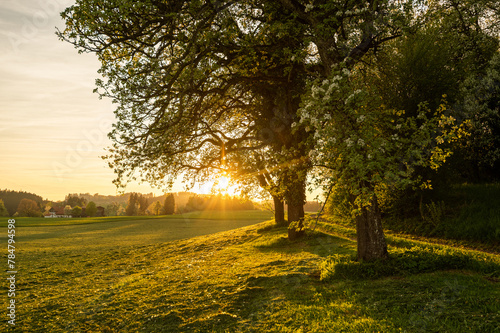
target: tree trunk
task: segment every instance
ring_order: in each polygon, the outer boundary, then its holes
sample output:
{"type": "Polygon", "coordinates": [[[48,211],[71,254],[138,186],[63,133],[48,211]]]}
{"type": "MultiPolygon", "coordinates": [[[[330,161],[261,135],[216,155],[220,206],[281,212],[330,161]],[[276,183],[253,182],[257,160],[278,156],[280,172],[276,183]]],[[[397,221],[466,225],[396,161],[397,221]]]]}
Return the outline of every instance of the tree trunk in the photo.
{"type": "Polygon", "coordinates": [[[300,204],[293,204],[295,205],[288,204],[288,222],[289,226],[288,231],[288,236],[289,240],[294,240],[300,238],[305,234],[303,222],[304,216],[304,203],[300,204]],[[299,221],[297,225],[290,227],[290,223],[299,221]]]}
{"type": "Polygon", "coordinates": [[[284,203],[283,199],[277,196],[273,196],[274,205],[275,213],[274,212],[275,217],[275,221],[278,226],[286,226],[287,224],[285,220],[285,216],[284,211],[285,213],[284,207],[284,203]]]}
{"type": "Polygon", "coordinates": [[[374,196],[371,203],[371,206],[361,208],[361,214],[356,217],[357,233],[357,252],[358,260],[370,261],[378,259],[384,259],[388,257],[387,247],[381,221],[381,215],[376,196],[374,196]]]}
{"type": "Polygon", "coordinates": [[[299,203],[295,202],[293,203],[288,203],[287,207],[288,219],[288,224],[295,221],[299,221],[303,219],[305,214],[304,213],[304,203],[300,202],[299,203]]]}
{"type": "Polygon", "coordinates": [[[303,226],[304,212],[304,206],[306,202],[306,193],[305,195],[306,185],[305,172],[300,172],[300,169],[290,169],[288,172],[288,177],[286,186],[285,197],[287,205],[288,219],[288,239],[293,240],[302,237],[304,234],[303,226]]]}

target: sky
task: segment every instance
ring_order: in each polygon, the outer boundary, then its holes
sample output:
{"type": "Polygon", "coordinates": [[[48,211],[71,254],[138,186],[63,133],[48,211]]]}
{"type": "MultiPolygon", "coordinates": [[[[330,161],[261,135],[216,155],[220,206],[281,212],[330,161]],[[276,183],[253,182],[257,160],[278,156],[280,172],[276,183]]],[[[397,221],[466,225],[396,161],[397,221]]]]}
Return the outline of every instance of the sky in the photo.
{"type": "MultiPolygon", "coordinates": [[[[62,41],[55,35],[56,27],[63,31],[64,23],[59,14],[75,0],[0,0],[0,189],[31,192],[53,201],[63,200],[68,193],[97,193],[105,195],[115,195],[119,193],[111,181],[115,178],[113,171],[101,157],[106,154],[105,148],[111,145],[107,135],[114,120],[114,107],[109,99],[100,99],[93,92],[100,65],[94,54],[79,54],[71,44],[62,41]]],[[[126,187],[127,192],[157,193],[162,195],[162,190],[153,188],[147,184],[133,183],[126,187]]],[[[211,184],[195,186],[192,191],[202,193],[210,193],[211,184]]],[[[171,190],[175,192],[183,191],[184,187],[179,180],[171,190]]]]}
{"type": "MultiPolygon", "coordinates": [[[[53,201],[63,200],[68,193],[117,194],[117,189],[112,183],[115,174],[99,156],[105,155],[105,148],[111,145],[107,135],[114,121],[113,106],[110,100],[99,100],[98,95],[93,93],[95,79],[99,77],[97,71],[100,66],[95,55],[78,53],[71,44],[59,40],[55,33],[57,27],[63,31],[64,24],[59,14],[66,7],[72,5],[74,1],[60,0],[0,0],[0,189],[5,189],[31,192],[53,201]]],[[[132,184],[125,190],[161,194],[162,190],[154,189],[147,185],[132,184]]],[[[182,185],[177,184],[172,191],[183,191],[182,185]]]]}

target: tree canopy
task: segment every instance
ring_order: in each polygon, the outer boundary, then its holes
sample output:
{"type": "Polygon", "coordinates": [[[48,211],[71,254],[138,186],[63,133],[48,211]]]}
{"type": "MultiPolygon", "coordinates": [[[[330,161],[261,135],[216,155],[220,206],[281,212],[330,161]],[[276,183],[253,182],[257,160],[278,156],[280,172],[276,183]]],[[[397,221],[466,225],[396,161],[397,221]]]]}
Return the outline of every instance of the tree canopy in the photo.
{"type": "Polygon", "coordinates": [[[292,129],[291,125],[298,122],[297,111],[309,80],[321,76],[328,76],[334,65],[344,62],[351,66],[370,50],[404,33],[416,21],[414,5],[419,1],[405,1],[402,5],[388,1],[320,1],[313,3],[297,1],[179,1],[167,3],[159,1],[99,1],[81,0],[62,13],[67,28],[59,36],[72,43],[83,52],[95,52],[102,64],[100,72],[104,78],[97,80],[97,91],[103,96],[112,98],[118,105],[116,112],[118,120],[111,135],[115,143],[107,157],[118,176],[116,182],[120,185],[134,177],[162,186],[171,184],[176,177],[183,175],[188,182],[204,180],[212,174],[226,173],[245,182],[251,177],[278,197],[284,197],[289,207],[289,219],[295,220],[303,216],[306,177],[309,169],[308,153],[312,149],[309,133],[300,125],[292,129]]]}
{"type": "Polygon", "coordinates": [[[18,206],[17,211],[18,216],[25,217],[38,217],[42,216],[40,208],[37,202],[33,200],[24,198],[26,199],[21,200],[18,206]]]}

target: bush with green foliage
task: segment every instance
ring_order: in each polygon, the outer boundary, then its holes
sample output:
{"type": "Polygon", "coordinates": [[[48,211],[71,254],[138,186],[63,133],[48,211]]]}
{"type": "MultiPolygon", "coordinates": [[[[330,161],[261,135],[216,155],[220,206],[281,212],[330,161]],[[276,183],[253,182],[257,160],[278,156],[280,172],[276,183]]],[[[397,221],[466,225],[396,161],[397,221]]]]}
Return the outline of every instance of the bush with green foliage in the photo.
{"type": "Polygon", "coordinates": [[[71,213],[72,217],[80,217],[82,213],[82,208],[78,206],[76,206],[72,208],[71,213]]]}
{"type": "Polygon", "coordinates": [[[9,216],[9,213],[6,208],[2,199],[0,199],[0,217],[5,217],[9,216]]]}

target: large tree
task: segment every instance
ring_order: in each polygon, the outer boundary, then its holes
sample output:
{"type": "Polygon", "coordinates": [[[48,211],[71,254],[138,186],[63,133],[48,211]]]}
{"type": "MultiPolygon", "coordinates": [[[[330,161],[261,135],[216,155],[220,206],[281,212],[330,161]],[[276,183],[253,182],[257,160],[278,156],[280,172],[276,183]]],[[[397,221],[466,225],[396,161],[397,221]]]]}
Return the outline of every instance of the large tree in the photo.
{"type": "MultiPolygon", "coordinates": [[[[63,13],[68,27],[62,36],[85,51],[96,52],[102,63],[101,71],[108,81],[98,80],[101,94],[112,98],[120,104],[116,112],[118,121],[112,134],[115,144],[109,157],[112,166],[118,174],[117,183],[133,178],[134,172],[138,170],[143,180],[159,185],[170,185],[175,178],[182,174],[191,182],[202,181],[215,174],[235,174],[244,169],[257,176],[261,173],[254,161],[254,156],[271,149],[282,155],[281,159],[303,161],[296,155],[305,155],[304,148],[294,149],[302,142],[301,133],[292,133],[290,126],[295,118],[303,83],[290,60],[292,51],[303,49],[303,31],[278,10],[277,5],[246,2],[224,2],[180,1],[170,5],[155,1],[130,2],[106,1],[81,1],[63,13]],[[263,6],[275,16],[285,16],[280,22],[290,25],[281,28],[265,17],[263,6]]],[[[302,218],[301,208],[305,197],[302,185],[289,187],[301,192],[287,196],[293,218],[302,218]]],[[[283,163],[281,169],[286,169],[291,163],[283,163]]],[[[304,177],[293,180],[305,181],[304,177]]]]}
{"type": "MultiPolygon", "coordinates": [[[[284,221],[283,199],[288,203],[288,221],[300,221],[302,217],[307,175],[311,165],[310,155],[320,138],[299,121],[297,114],[304,96],[311,96],[309,81],[331,80],[341,68],[352,69],[364,56],[384,43],[411,32],[420,23],[422,14],[427,7],[419,0],[395,1],[302,1],[298,0],[186,1],[115,1],[80,0],[61,14],[66,22],[66,29],[58,34],[61,38],[72,43],[83,52],[95,52],[102,64],[100,72],[105,78],[97,81],[97,92],[117,102],[117,122],[111,136],[115,143],[108,157],[111,165],[117,173],[117,185],[135,177],[159,185],[170,185],[177,176],[184,174],[188,182],[202,181],[214,175],[221,174],[237,177],[242,183],[257,184],[269,191],[276,204],[276,221],[284,221]]],[[[376,214],[367,214],[366,224],[378,224],[376,214]]],[[[383,234],[376,231],[377,237],[383,239],[383,234]]]]}
{"type": "Polygon", "coordinates": [[[78,206],[81,207],[85,207],[87,203],[87,200],[82,196],[80,196],[76,194],[68,194],[65,198],[65,199],[64,203],[72,207],[78,206]]]}
{"type": "Polygon", "coordinates": [[[72,208],[71,212],[71,216],[74,217],[80,217],[82,213],[82,208],[80,206],[76,206],[72,208]]]}
{"type": "Polygon", "coordinates": [[[482,67],[498,45],[497,40],[485,32],[493,33],[499,22],[493,19],[499,8],[489,7],[492,1],[463,2],[451,1],[434,1],[414,12],[409,11],[410,16],[406,21],[411,23],[412,18],[421,17],[420,23],[413,29],[402,29],[400,38],[384,45],[361,64],[352,65],[348,58],[341,66],[334,67],[329,75],[319,78],[311,84],[308,95],[303,99],[302,122],[309,124],[319,139],[316,143],[317,151],[313,160],[323,167],[330,186],[347,195],[356,221],[358,241],[358,258],[366,260],[387,257],[377,193],[411,187],[415,189],[430,188],[429,175],[442,165],[452,153],[451,143],[468,135],[465,131],[469,123],[449,101],[456,105],[461,80],[466,76],[465,70],[472,72],[482,67]]]}
{"type": "Polygon", "coordinates": [[[183,174],[192,182],[206,179],[212,174],[223,173],[243,178],[256,176],[256,183],[269,189],[277,205],[276,214],[282,214],[282,200],[287,200],[289,221],[300,220],[303,216],[307,172],[310,167],[308,156],[311,148],[309,135],[301,125],[292,130],[291,124],[298,123],[297,111],[308,80],[318,76],[328,76],[334,65],[343,62],[353,65],[367,52],[385,41],[401,34],[402,8],[385,1],[320,1],[312,3],[297,1],[179,1],[167,3],[159,1],[103,1],[81,0],[61,14],[66,21],[66,30],[59,35],[83,51],[96,53],[102,64],[101,73],[106,79],[97,81],[99,94],[112,98],[119,104],[116,113],[118,121],[112,134],[115,144],[109,157],[111,165],[118,174],[117,183],[133,178],[138,170],[141,179],[156,184],[171,184],[176,177],[183,174]]]}

